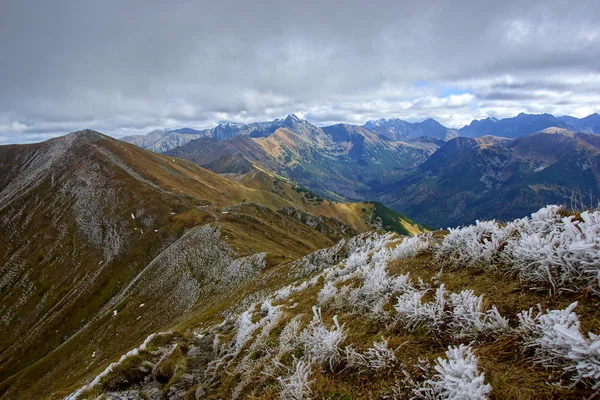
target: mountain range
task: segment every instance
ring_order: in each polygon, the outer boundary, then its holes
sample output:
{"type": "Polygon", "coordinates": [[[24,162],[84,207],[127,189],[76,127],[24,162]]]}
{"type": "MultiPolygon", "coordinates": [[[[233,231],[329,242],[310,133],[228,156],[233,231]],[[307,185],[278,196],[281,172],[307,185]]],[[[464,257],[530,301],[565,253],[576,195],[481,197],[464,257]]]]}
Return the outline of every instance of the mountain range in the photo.
{"type": "Polygon", "coordinates": [[[487,136],[476,138],[459,137],[449,141],[427,160],[390,187],[383,189],[378,198],[387,205],[397,210],[408,213],[421,223],[444,227],[468,224],[478,219],[495,219],[506,220],[529,214],[531,210],[550,204],[563,204],[570,208],[582,208],[595,207],[600,197],[600,135],[577,133],[558,128],[549,128],[540,132],[510,139],[487,136]]]}
{"type": "Polygon", "coordinates": [[[581,119],[563,117],[557,118],[549,114],[532,115],[522,113],[515,117],[499,120],[492,118],[476,121],[458,130],[448,129],[430,118],[418,124],[394,119],[382,119],[368,122],[362,126],[339,124],[320,128],[291,115],[284,119],[249,126],[236,125],[240,133],[224,140],[206,135],[164,153],[188,160],[229,178],[248,183],[260,172],[273,175],[314,191],[319,196],[334,200],[379,201],[429,226],[440,227],[469,223],[479,218],[517,218],[550,203],[581,206],[594,204],[598,201],[599,182],[595,154],[596,113],[581,119]],[[573,124],[581,128],[581,133],[574,129],[573,124]]]}
{"type": "Polygon", "coordinates": [[[457,136],[457,130],[447,128],[432,118],[429,118],[421,122],[412,123],[396,118],[386,119],[382,118],[377,120],[370,120],[361,127],[379,134],[390,139],[400,140],[415,139],[425,136],[429,136],[437,139],[446,140],[453,138],[457,136]]]}
{"type": "Polygon", "coordinates": [[[399,141],[387,139],[361,127],[341,124],[320,128],[300,119],[291,116],[282,121],[283,127],[269,127],[274,132],[256,131],[249,135],[238,135],[228,140],[220,141],[213,138],[203,138],[190,141],[185,145],[172,149],[164,154],[184,158],[220,174],[246,174],[253,168],[264,170],[306,186],[320,195],[333,199],[367,199],[375,186],[394,180],[397,176],[423,162],[437,149],[438,145],[428,141],[399,141]]]}
{"type": "MultiPolygon", "coordinates": [[[[595,113],[583,118],[579,118],[567,116],[555,117],[549,114],[530,114],[522,113],[513,118],[497,119],[493,117],[474,121],[460,129],[447,128],[432,118],[419,122],[412,123],[396,118],[370,120],[360,127],[379,135],[384,139],[403,141],[412,140],[426,137],[444,141],[459,136],[476,137],[490,135],[513,138],[525,134],[538,132],[549,127],[557,127],[589,133],[600,133],[600,115],[595,113]]],[[[156,130],[144,135],[126,136],[123,140],[147,149],[161,153],[185,144],[194,139],[208,137],[220,140],[226,140],[239,135],[248,135],[252,137],[268,136],[280,128],[286,128],[294,130],[303,121],[293,114],[289,114],[286,118],[248,124],[234,123],[222,123],[211,129],[197,130],[190,128],[168,129],[156,130]]]]}

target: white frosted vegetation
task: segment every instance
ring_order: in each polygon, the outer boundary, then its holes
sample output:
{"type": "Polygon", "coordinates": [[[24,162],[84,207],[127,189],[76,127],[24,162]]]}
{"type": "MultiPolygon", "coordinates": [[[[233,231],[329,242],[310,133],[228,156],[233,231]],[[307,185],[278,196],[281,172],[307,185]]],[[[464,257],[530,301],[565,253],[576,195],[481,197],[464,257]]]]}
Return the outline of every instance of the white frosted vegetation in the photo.
{"type": "MultiPolygon", "coordinates": [[[[289,374],[285,376],[276,377],[281,386],[281,390],[278,397],[282,400],[301,400],[310,399],[312,392],[310,386],[313,381],[310,380],[313,362],[309,360],[296,359],[294,356],[292,365],[289,369],[289,374]]],[[[287,369],[284,364],[279,363],[279,366],[287,369]]]]}
{"type": "Polygon", "coordinates": [[[328,365],[332,371],[335,365],[342,359],[342,350],[340,346],[346,336],[344,329],[344,325],[340,325],[336,316],[333,317],[334,326],[329,328],[323,323],[321,309],[317,307],[313,307],[313,318],[309,325],[300,335],[299,342],[303,345],[305,357],[322,366],[328,365]]]}
{"type": "Polygon", "coordinates": [[[153,338],[157,336],[166,335],[172,332],[160,332],[158,333],[154,333],[148,336],[140,346],[131,350],[125,354],[121,356],[119,360],[110,364],[108,367],[95,377],[92,381],[85,385],[80,388],[71,394],[65,397],[65,400],[74,400],[78,398],[87,391],[92,389],[99,384],[102,379],[110,373],[118,366],[124,361],[130,357],[138,355],[140,351],[145,351],[148,345],[153,338]]]}
{"type": "Polygon", "coordinates": [[[483,309],[483,296],[476,296],[472,290],[466,290],[459,293],[453,293],[449,296],[452,307],[452,320],[449,325],[451,331],[456,338],[476,338],[478,334],[498,334],[509,330],[508,320],[502,317],[495,306],[484,312],[483,309]]]}
{"type": "Polygon", "coordinates": [[[486,304],[484,295],[471,290],[448,292],[441,272],[428,284],[419,278],[412,280],[408,274],[394,275],[390,270],[391,262],[429,252],[434,254],[434,259],[451,268],[492,269],[502,272],[516,272],[525,284],[559,293],[570,287],[596,295],[599,260],[600,213],[581,213],[581,220],[562,216],[558,207],[549,206],[528,217],[503,225],[493,222],[478,222],[472,226],[452,230],[439,246],[430,234],[401,239],[391,234],[368,233],[298,260],[294,266],[300,280],[273,293],[272,302],[286,300],[292,303],[310,287],[321,287],[314,300],[312,321],[308,322],[288,306],[273,306],[270,300],[262,303],[260,319],[254,307],[237,318],[235,337],[228,346],[229,361],[241,363],[234,369],[244,374],[243,382],[251,382],[246,375],[274,377],[280,386],[279,398],[310,398],[314,368],[320,368],[323,375],[344,369],[349,373],[385,374],[398,380],[405,374],[404,386],[398,392],[401,399],[408,389],[414,398],[439,399],[486,399],[492,390],[479,368],[474,346],[501,336],[522,337],[522,356],[570,379],[570,383],[600,389],[600,338],[592,333],[583,334],[573,305],[567,309],[534,314],[532,309],[518,314],[519,326],[511,329],[508,319],[492,304],[486,304]],[[437,343],[450,343],[445,356],[438,358],[425,376],[411,377],[398,354],[383,337],[361,352],[348,342],[352,332],[334,316],[331,323],[324,322],[320,307],[333,311],[367,318],[392,334],[397,330],[405,330],[404,336],[421,329],[437,343]]]}
{"type": "Polygon", "coordinates": [[[494,221],[481,222],[462,228],[451,229],[436,252],[435,257],[440,263],[454,267],[483,269],[500,268],[517,273],[523,282],[534,289],[548,291],[553,294],[568,292],[577,292],[585,290],[596,295],[600,294],[598,283],[600,275],[600,211],[581,213],[580,220],[572,216],[562,217],[558,206],[548,206],[527,217],[513,221],[505,226],[501,226],[494,221]]]}
{"type": "Polygon", "coordinates": [[[325,283],[325,284],[319,293],[317,301],[320,306],[324,305],[335,299],[338,292],[337,288],[333,282],[330,281],[325,283]]]}
{"type": "Polygon", "coordinates": [[[577,305],[576,301],[564,310],[551,310],[546,313],[539,312],[535,314],[533,309],[519,313],[520,331],[523,338],[523,346],[534,351],[534,361],[548,368],[561,368],[567,374],[572,376],[572,384],[582,382],[593,387],[593,389],[600,389],[600,336],[590,333],[586,336],[581,332],[579,318],[573,310],[577,305]]]}
{"type": "Polygon", "coordinates": [[[390,234],[382,234],[372,233],[370,238],[362,234],[360,240],[351,241],[353,252],[344,260],[338,264],[327,268],[322,272],[326,283],[319,295],[318,304],[369,316],[375,319],[384,320],[389,318],[389,312],[384,308],[395,295],[403,293],[411,289],[412,285],[408,275],[395,276],[388,273],[387,269],[390,261],[415,255],[430,249],[431,234],[426,234],[400,240],[390,234]],[[356,279],[361,283],[357,286],[351,285],[335,286],[351,279],[356,279]]]}
{"type": "Polygon", "coordinates": [[[290,319],[287,323],[282,330],[279,337],[279,343],[277,351],[277,356],[280,357],[290,353],[300,345],[300,335],[302,323],[301,319],[302,315],[297,315],[290,319]]]}
{"type": "Polygon", "coordinates": [[[462,267],[467,266],[471,268],[485,269],[494,264],[498,257],[500,248],[502,246],[505,232],[495,221],[476,221],[476,224],[461,228],[449,229],[449,233],[444,239],[435,256],[436,260],[442,264],[452,267],[462,267]]]}
{"type": "Polygon", "coordinates": [[[374,342],[372,347],[368,348],[362,357],[362,359],[359,359],[358,364],[373,371],[378,371],[389,370],[395,367],[398,362],[396,355],[396,349],[389,348],[388,340],[382,337],[382,341],[374,342]]]}
{"type": "Polygon", "coordinates": [[[429,399],[477,400],[483,399],[487,399],[489,394],[492,389],[491,385],[485,383],[484,374],[479,372],[478,365],[478,359],[475,355],[472,348],[464,345],[456,346],[450,346],[446,352],[446,359],[439,357],[436,361],[435,369],[436,373],[422,384],[414,388],[413,392],[414,398],[429,399]]]}
{"type": "Polygon", "coordinates": [[[447,331],[455,340],[476,339],[479,335],[488,336],[497,336],[509,330],[508,320],[502,317],[495,306],[484,312],[483,307],[483,296],[476,296],[472,290],[468,290],[448,294],[443,283],[436,291],[435,298],[427,303],[423,299],[428,290],[411,290],[398,297],[394,308],[396,312],[395,317],[395,325],[410,330],[423,329],[435,334],[442,334],[447,331]]]}
{"type": "MultiPolygon", "coordinates": [[[[581,212],[581,221],[575,220],[573,216],[564,217],[558,221],[554,218],[550,217],[554,224],[542,223],[538,221],[539,217],[534,214],[531,220],[525,219],[520,222],[524,228],[518,237],[507,244],[506,257],[511,259],[513,268],[524,281],[538,289],[551,291],[553,293],[587,290],[595,294],[600,294],[598,287],[598,280],[600,272],[600,211],[592,212],[581,212]]],[[[555,207],[542,213],[546,218],[549,213],[555,214],[559,213],[555,207]]]]}
{"type": "Polygon", "coordinates": [[[429,331],[437,331],[444,322],[446,315],[445,308],[446,298],[443,284],[436,292],[436,299],[430,302],[423,302],[423,298],[428,291],[422,290],[411,290],[399,296],[394,307],[395,311],[395,325],[402,325],[405,329],[412,330],[423,328],[429,331]]]}
{"type": "Polygon", "coordinates": [[[401,243],[391,250],[391,259],[402,259],[414,257],[422,253],[429,252],[432,248],[431,233],[426,233],[418,235],[404,238],[401,243]]]}

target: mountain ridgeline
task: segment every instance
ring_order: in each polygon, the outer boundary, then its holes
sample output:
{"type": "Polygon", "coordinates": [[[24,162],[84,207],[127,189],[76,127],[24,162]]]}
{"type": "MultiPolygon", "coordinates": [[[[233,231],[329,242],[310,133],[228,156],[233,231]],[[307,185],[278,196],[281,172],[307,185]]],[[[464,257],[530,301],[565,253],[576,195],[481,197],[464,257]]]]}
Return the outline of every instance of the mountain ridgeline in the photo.
{"type": "Polygon", "coordinates": [[[98,372],[151,333],[168,329],[181,316],[193,311],[200,313],[219,303],[235,288],[254,282],[260,271],[269,270],[361,232],[388,226],[407,234],[421,232],[420,227],[411,220],[377,204],[365,203],[339,203],[319,198],[306,189],[298,190],[292,184],[269,177],[271,188],[267,190],[235,182],[184,160],[157,154],[90,130],[78,132],[37,144],[0,146],[0,261],[0,396],[4,398],[57,398],[69,394],[80,380],[98,372]]]}
{"type": "Polygon", "coordinates": [[[274,127],[247,135],[239,135],[224,141],[218,141],[212,138],[204,138],[193,140],[186,145],[170,150],[166,154],[187,159],[218,173],[237,174],[248,173],[250,166],[296,182],[302,186],[306,186],[321,196],[337,200],[360,200],[369,199],[374,186],[393,181],[404,172],[424,162],[437,148],[436,144],[429,142],[413,142],[389,140],[361,127],[341,124],[320,128],[294,117],[289,117],[284,120],[284,127],[274,127]]]}
{"type": "Polygon", "coordinates": [[[577,133],[551,128],[545,131],[510,140],[493,137],[468,138],[460,137],[452,140],[443,146],[426,161],[380,195],[380,199],[394,209],[406,212],[422,223],[440,227],[444,227],[468,224],[478,219],[510,219],[529,214],[532,210],[551,203],[563,204],[570,208],[582,208],[595,207],[600,197],[600,135],[577,133]]]}
{"type": "MultiPolygon", "coordinates": [[[[521,114],[515,117],[498,120],[492,117],[476,121],[460,129],[449,129],[432,119],[414,123],[392,118],[369,121],[362,126],[343,124],[318,127],[293,115],[269,122],[250,124],[224,124],[203,132],[200,137],[165,152],[169,155],[182,158],[247,185],[260,172],[306,187],[320,196],[331,200],[378,201],[429,226],[440,227],[473,222],[476,218],[514,218],[522,216],[550,203],[576,207],[593,207],[599,200],[599,179],[596,155],[599,114],[593,114],[585,118],[555,117],[549,114],[521,114]],[[216,134],[225,129],[228,135],[216,134]]],[[[149,147],[165,144],[159,140],[149,147]]]]}

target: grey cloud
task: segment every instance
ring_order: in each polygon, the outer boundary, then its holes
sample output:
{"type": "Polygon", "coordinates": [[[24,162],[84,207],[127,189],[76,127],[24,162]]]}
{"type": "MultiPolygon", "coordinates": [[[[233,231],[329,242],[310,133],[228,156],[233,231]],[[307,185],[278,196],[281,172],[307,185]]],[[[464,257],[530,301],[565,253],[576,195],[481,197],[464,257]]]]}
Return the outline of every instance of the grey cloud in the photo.
{"type": "Polygon", "coordinates": [[[89,127],[117,136],[164,126],[208,127],[222,120],[246,122],[274,118],[294,111],[317,123],[344,122],[361,123],[371,118],[396,116],[416,121],[431,116],[455,127],[486,115],[508,116],[521,111],[542,110],[579,114],[600,109],[600,27],[600,3],[592,0],[573,2],[555,0],[490,2],[472,0],[415,2],[384,0],[378,2],[314,0],[301,2],[257,1],[156,1],[25,0],[0,2],[0,143],[26,141],[38,134],[63,134],[71,130],[89,127]],[[472,96],[452,100],[439,96],[444,87],[461,87],[472,96]],[[569,105],[554,93],[587,94],[573,99],[569,105]],[[551,92],[548,96],[534,95],[539,90],[551,92]]]}

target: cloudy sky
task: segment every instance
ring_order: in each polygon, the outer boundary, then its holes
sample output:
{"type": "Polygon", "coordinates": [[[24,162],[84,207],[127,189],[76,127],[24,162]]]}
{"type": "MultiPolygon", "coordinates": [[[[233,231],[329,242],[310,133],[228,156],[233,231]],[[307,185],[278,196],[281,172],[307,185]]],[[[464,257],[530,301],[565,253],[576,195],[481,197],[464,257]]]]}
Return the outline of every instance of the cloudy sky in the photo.
{"type": "Polygon", "coordinates": [[[144,132],[160,127],[210,127],[221,121],[248,122],[278,118],[293,112],[318,125],[340,122],[361,124],[373,118],[397,117],[416,122],[430,116],[451,127],[460,127],[477,118],[514,116],[520,112],[566,114],[582,117],[600,109],[600,2],[596,0],[560,1],[480,1],[323,0],[279,1],[75,0],[4,0],[0,2],[0,144],[36,141],[88,127],[117,137],[144,132]]]}

